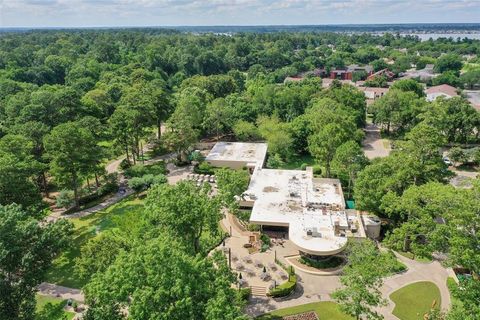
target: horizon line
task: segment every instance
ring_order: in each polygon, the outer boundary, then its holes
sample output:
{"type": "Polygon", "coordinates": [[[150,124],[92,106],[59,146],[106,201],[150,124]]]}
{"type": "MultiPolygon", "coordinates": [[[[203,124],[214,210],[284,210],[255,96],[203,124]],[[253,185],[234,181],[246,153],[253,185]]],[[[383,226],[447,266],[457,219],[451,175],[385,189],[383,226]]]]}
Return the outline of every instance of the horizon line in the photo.
{"type": "Polygon", "coordinates": [[[306,27],[329,26],[393,26],[416,25],[476,25],[480,26],[480,22],[411,22],[407,23],[340,23],[318,24],[244,24],[234,24],[230,25],[226,24],[200,25],[144,25],[146,26],[138,25],[115,26],[111,25],[99,26],[0,26],[0,29],[93,29],[98,28],[107,29],[130,28],[187,28],[198,27],[202,28],[215,27],[295,27],[301,26],[306,27]]]}

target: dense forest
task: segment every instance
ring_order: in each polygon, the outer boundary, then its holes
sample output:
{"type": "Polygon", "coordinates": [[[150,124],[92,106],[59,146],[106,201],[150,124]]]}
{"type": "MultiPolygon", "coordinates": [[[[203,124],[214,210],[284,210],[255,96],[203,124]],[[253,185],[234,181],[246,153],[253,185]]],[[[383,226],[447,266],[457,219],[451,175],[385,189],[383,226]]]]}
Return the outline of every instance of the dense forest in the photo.
{"type": "MultiPolygon", "coordinates": [[[[388,68],[397,76],[414,66],[419,70],[432,63],[440,75],[427,85],[448,83],[459,88],[475,87],[480,81],[480,68],[461,69],[466,65],[477,66],[480,62],[480,41],[444,39],[421,41],[415,36],[321,33],[241,33],[232,35],[192,34],[160,29],[137,29],[133,30],[102,30],[38,31],[0,34],[0,231],[9,233],[11,249],[6,260],[0,255],[0,270],[7,270],[0,280],[0,287],[9,299],[0,298],[0,314],[10,314],[5,319],[31,319],[34,311],[33,289],[41,281],[52,260],[67,244],[71,225],[61,220],[45,227],[35,222],[46,218],[54,207],[79,208],[86,203],[116,191],[118,187],[117,174],[105,171],[105,163],[125,154],[122,169],[133,167],[145,160],[144,145],[152,145],[154,154],[176,153],[178,165],[191,161],[195,143],[204,140],[268,141],[268,168],[280,168],[299,159],[306,159],[300,166],[314,165],[316,175],[341,178],[347,197],[356,201],[358,209],[369,211],[392,221],[384,242],[390,247],[423,255],[439,252],[449,253],[450,264],[463,266],[479,274],[478,234],[480,222],[478,181],[469,190],[455,189],[446,183],[450,175],[439,151],[444,146],[471,146],[479,143],[480,115],[463,96],[426,102],[422,84],[414,79],[396,81],[385,96],[368,106],[363,92],[354,86],[334,81],[330,87],[323,86],[321,78],[311,74],[298,82],[284,82],[285,78],[321,69],[327,72],[353,64],[370,65],[377,71],[388,68]],[[364,156],[361,145],[367,120],[384,127],[384,134],[394,141],[391,156],[370,161],[364,156]],[[432,239],[427,245],[419,245],[413,236],[421,232],[432,239]],[[28,279],[25,285],[17,285],[22,277],[16,270],[23,270],[28,279]],[[449,222],[441,225],[432,222],[439,214],[449,222]],[[27,229],[39,240],[32,249],[27,229]],[[31,253],[31,260],[23,259],[22,251],[31,253]],[[32,254],[42,248],[41,255],[32,254]]],[[[219,221],[221,203],[186,183],[173,187],[157,184],[149,191],[146,202],[147,212],[131,233],[106,236],[85,250],[93,255],[101,252],[106,258],[101,265],[85,272],[90,281],[85,288],[90,307],[84,319],[120,319],[127,304],[132,319],[243,319],[240,300],[230,286],[235,280],[220,257],[209,258],[207,250],[218,238],[216,225],[219,221]],[[165,274],[179,275],[176,283],[165,274]],[[201,221],[202,225],[190,225],[192,221],[201,221]],[[188,206],[198,208],[193,214],[188,206]],[[171,215],[175,211],[183,220],[171,215]]],[[[463,297],[464,301],[451,314],[452,320],[479,313],[474,297],[463,297]]],[[[479,150],[472,152],[471,163],[480,162],[479,150]]]]}

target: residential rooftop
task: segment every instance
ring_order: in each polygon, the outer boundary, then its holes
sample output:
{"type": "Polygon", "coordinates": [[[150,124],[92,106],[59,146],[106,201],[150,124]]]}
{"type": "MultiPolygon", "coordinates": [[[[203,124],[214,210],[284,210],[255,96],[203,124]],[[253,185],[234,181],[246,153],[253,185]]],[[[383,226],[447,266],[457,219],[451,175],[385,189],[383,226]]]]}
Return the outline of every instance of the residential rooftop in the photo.
{"type": "Polygon", "coordinates": [[[289,239],[303,252],[315,255],[331,255],[341,252],[347,243],[347,236],[352,236],[352,230],[356,230],[360,224],[356,213],[348,215],[345,209],[345,202],[340,181],[336,179],[315,178],[310,167],[306,171],[298,170],[281,170],[257,168],[253,174],[247,191],[243,194],[240,202],[241,206],[252,206],[252,211],[249,222],[261,225],[272,226],[288,227],[289,239]]]}
{"type": "Polygon", "coordinates": [[[206,158],[207,162],[214,166],[221,167],[230,167],[236,169],[244,167],[262,167],[266,157],[267,149],[267,143],[254,143],[232,142],[217,142],[206,158]]]}

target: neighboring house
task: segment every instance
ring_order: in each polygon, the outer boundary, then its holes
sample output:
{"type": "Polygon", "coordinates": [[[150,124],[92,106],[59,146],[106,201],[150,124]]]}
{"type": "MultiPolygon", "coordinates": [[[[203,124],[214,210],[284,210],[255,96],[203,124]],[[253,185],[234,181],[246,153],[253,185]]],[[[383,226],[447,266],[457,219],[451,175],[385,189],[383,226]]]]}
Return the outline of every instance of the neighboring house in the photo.
{"type": "Polygon", "coordinates": [[[364,92],[366,99],[373,100],[375,100],[384,96],[389,90],[389,88],[371,87],[363,87],[358,89],[362,90],[364,92]]]}
{"type": "Polygon", "coordinates": [[[307,77],[325,77],[327,74],[326,70],[322,68],[317,68],[313,70],[300,73],[297,75],[285,78],[284,83],[289,82],[297,82],[301,81],[307,77]]]}
{"type": "Polygon", "coordinates": [[[458,96],[456,88],[446,84],[441,84],[443,85],[434,86],[429,88],[425,90],[426,96],[427,101],[433,101],[438,97],[442,96],[446,98],[451,98],[457,96],[458,96]]]}
{"type": "Polygon", "coordinates": [[[434,71],[434,65],[432,64],[427,64],[424,69],[419,70],[413,69],[409,70],[404,73],[402,73],[400,79],[418,79],[422,81],[427,81],[432,79],[436,77],[437,75],[434,71]]]}
{"type": "Polygon", "coordinates": [[[388,80],[392,80],[395,76],[395,74],[386,68],[381,70],[380,70],[372,74],[367,77],[367,80],[373,80],[377,77],[379,77],[383,76],[388,80]]]}
{"type": "Polygon", "coordinates": [[[476,110],[480,112],[480,90],[464,90],[463,92],[466,96],[467,99],[472,105],[476,110]]]}
{"type": "Polygon", "coordinates": [[[369,75],[373,74],[373,67],[368,65],[367,66],[349,65],[349,66],[343,69],[335,69],[330,71],[330,79],[347,80],[352,80],[353,78],[353,74],[356,72],[366,72],[368,76],[369,75]]]}

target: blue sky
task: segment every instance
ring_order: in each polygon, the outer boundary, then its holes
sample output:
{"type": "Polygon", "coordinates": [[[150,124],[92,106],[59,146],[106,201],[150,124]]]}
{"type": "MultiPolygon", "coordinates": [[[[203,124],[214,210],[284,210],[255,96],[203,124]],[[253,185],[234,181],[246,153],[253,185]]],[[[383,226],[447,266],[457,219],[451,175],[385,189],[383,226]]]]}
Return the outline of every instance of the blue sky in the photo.
{"type": "Polygon", "coordinates": [[[363,23],[398,23],[443,22],[447,23],[462,22],[480,22],[480,0],[0,0],[0,27],[82,27],[105,26],[164,26],[187,25],[258,25],[281,24],[340,24],[363,23]]]}

